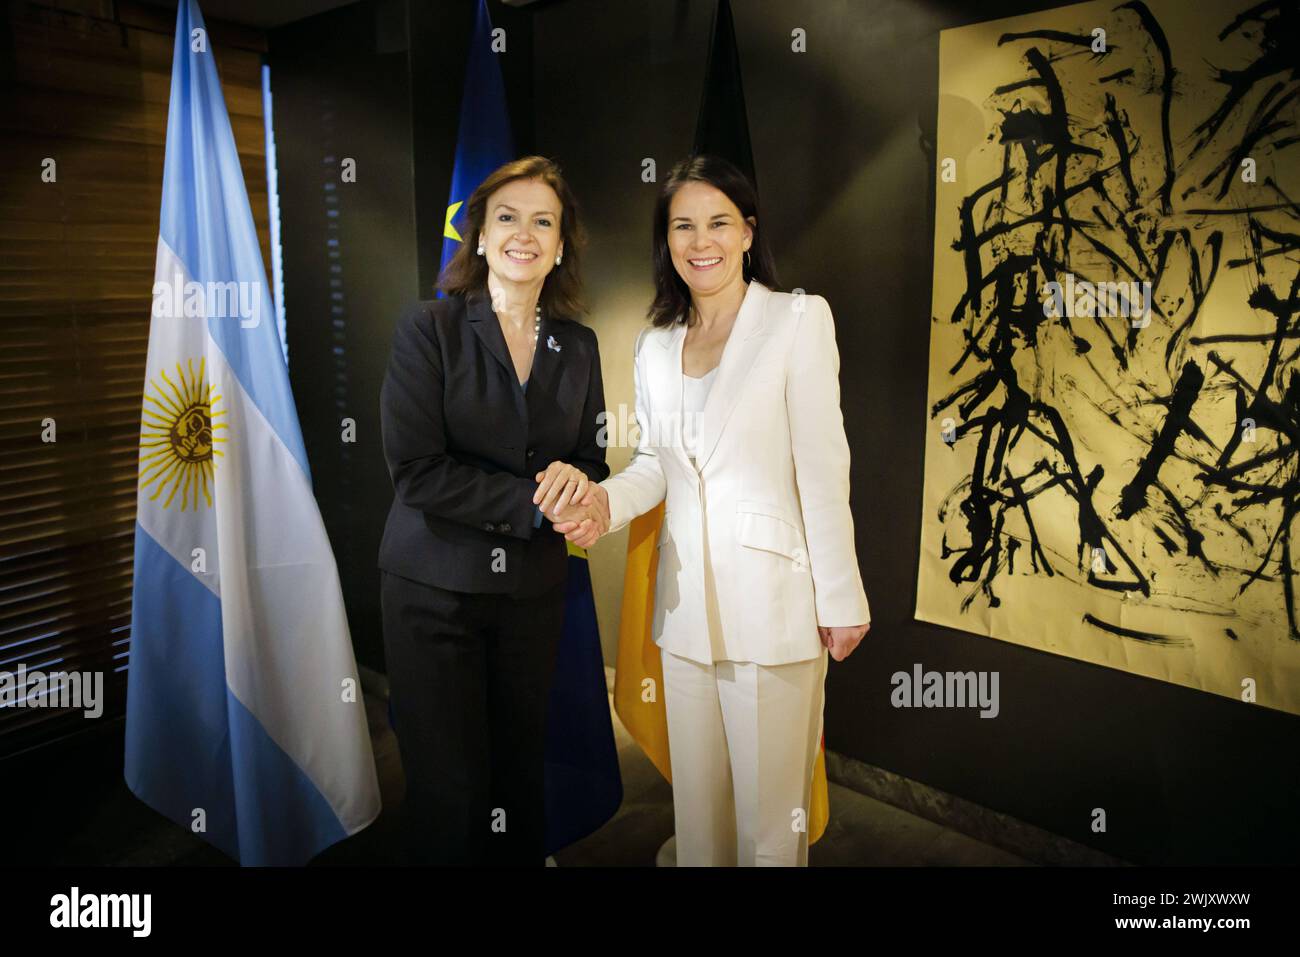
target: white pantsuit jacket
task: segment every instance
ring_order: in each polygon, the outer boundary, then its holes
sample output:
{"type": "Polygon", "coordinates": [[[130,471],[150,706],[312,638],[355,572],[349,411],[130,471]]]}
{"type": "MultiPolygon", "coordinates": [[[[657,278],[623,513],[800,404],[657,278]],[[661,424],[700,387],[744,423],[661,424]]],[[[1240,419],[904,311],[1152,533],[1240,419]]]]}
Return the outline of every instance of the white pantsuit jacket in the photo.
{"type": "Polygon", "coordinates": [[[774,292],[752,281],[736,318],[699,423],[695,466],[682,448],[682,359],[685,325],[647,329],[638,339],[635,362],[636,417],[642,433],[629,468],[601,483],[609,494],[612,531],[665,501],[665,516],[659,539],[654,624],[655,641],[661,649],[707,664],[718,658],[773,666],[816,658],[824,651],[816,626],[855,626],[871,620],[857,561],[849,495],[850,457],[839,400],[839,361],[831,312],[824,297],[774,292]],[[706,590],[705,544],[710,562],[708,588],[717,601],[711,607],[706,590]],[[710,641],[709,620],[717,633],[710,641]]]}

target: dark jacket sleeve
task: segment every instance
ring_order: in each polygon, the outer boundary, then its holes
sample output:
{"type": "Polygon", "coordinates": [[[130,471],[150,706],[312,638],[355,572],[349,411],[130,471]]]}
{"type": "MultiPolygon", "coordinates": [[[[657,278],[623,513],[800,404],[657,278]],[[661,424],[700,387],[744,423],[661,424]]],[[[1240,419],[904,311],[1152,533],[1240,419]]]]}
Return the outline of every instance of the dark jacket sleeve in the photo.
{"type": "Polygon", "coordinates": [[[397,499],[406,506],[450,520],[528,540],[534,532],[534,481],[504,472],[492,473],[459,462],[447,454],[443,409],[443,378],[441,355],[427,307],[421,306],[406,313],[398,323],[380,398],[381,424],[384,453],[397,499]]]}
{"type": "Polygon", "coordinates": [[[590,343],[591,366],[588,378],[588,389],[583,407],[579,443],[569,463],[583,472],[593,482],[600,482],[609,476],[610,470],[606,462],[606,449],[599,439],[606,410],[601,367],[597,338],[593,330],[587,329],[590,343]]]}

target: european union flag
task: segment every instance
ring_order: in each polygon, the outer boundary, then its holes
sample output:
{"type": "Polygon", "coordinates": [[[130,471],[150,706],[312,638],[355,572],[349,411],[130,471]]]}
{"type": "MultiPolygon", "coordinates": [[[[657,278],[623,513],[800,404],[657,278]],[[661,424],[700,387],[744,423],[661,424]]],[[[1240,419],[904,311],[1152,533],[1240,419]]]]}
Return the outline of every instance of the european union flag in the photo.
{"type": "MultiPolygon", "coordinates": [[[[443,248],[440,269],[445,267],[466,237],[462,237],[456,227],[460,209],[480,183],[493,171],[516,156],[503,81],[497,54],[493,48],[492,27],[485,0],[479,1],[471,42],[460,112],[457,146],[445,223],[443,248]]],[[[477,237],[468,237],[467,241],[477,243],[477,237]]]]}
{"type": "Polygon", "coordinates": [[[547,854],[551,854],[594,832],[616,813],[623,796],[589,566],[585,551],[570,543],[564,630],[559,648],[548,710],[545,777],[547,854]]]}

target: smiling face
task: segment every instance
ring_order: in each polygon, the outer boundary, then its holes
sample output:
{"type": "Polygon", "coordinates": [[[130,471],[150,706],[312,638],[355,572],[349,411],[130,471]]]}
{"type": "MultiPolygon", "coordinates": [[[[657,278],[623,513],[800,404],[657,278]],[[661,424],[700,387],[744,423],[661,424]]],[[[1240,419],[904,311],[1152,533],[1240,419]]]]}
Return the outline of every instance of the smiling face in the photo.
{"type": "Polygon", "coordinates": [[[478,241],[484,247],[489,271],[501,282],[526,285],[542,283],[555,264],[556,256],[562,251],[560,199],[549,185],[536,179],[510,181],[493,192],[486,202],[484,227],[478,241]]]}
{"type": "Polygon", "coordinates": [[[718,188],[704,182],[687,182],[672,197],[668,212],[668,244],[675,270],[694,294],[706,295],[743,281],[743,255],[753,241],[753,225],[744,218],[735,204],[718,188]]]}

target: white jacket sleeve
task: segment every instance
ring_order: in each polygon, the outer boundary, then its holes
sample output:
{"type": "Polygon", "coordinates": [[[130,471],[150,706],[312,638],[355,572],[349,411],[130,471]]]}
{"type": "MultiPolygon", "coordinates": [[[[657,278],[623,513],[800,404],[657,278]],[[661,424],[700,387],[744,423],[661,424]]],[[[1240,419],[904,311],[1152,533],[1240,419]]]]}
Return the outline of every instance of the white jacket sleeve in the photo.
{"type": "Polygon", "coordinates": [[[627,468],[599,484],[609,495],[610,517],[610,531],[617,531],[637,517],[651,510],[665,499],[666,481],[658,451],[649,441],[653,431],[648,414],[649,404],[641,348],[648,330],[644,330],[638,337],[634,355],[635,414],[639,430],[638,446],[627,468]]]}
{"type": "Polygon", "coordinates": [[[830,306],[822,296],[808,295],[796,329],[787,380],[786,399],[796,476],[814,589],[818,625],[827,627],[869,624],[870,613],[857,561],[853,521],[849,503],[850,481],[850,453],[843,425],[839,386],[839,358],[830,306]]]}

